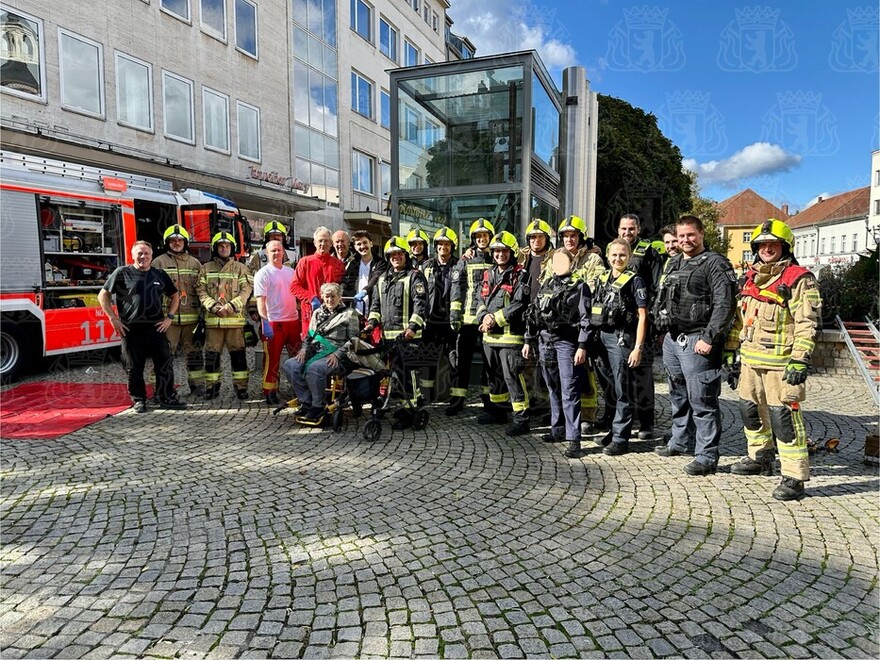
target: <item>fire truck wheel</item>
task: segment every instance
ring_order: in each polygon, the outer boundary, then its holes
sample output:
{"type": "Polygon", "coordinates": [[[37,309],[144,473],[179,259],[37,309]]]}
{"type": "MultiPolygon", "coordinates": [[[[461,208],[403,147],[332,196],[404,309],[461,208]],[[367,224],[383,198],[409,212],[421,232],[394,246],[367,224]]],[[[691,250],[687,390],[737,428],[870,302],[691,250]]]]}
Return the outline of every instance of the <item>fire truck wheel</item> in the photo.
{"type": "Polygon", "coordinates": [[[25,364],[28,352],[28,345],[24,334],[18,326],[8,321],[0,325],[0,380],[4,383],[12,381],[20,372],[25,364]]]}

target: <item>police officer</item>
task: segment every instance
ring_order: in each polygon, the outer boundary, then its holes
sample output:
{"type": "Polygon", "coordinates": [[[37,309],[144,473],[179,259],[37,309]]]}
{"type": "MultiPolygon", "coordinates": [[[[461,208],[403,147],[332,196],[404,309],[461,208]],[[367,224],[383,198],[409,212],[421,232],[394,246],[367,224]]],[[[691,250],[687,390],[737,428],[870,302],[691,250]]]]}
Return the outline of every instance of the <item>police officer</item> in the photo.
{"type": "Polygon", "coordinates": [[[501,406],[509,401],[513,411],[513,424],[506,429],[507,436],[518,436],[530,432],[529,409],[529,399],[523,374],[522,349],[524,343],[525,315],[530,300],[530,277],[528,271],[516,263],[515,257],[519,248],[515,236],[503,230],[492,239],[490,246],[494,266],[483,273],[476,316],[480,324],[478,328],[483,335],[484,354],[488,367],[491,409],[480,415],[477,421],[482,424],[502,423],[506,421],[506,411],[501,406]]]}
{"type": "Polygon", "coordinates": [[[721,415],[718,399],[720,392],[722,351],[733,320],[735,302],[736,278],[730,262],[723,256],[704,247],[704,225],[697,216],[687,215],[677,220],[676,227],[680,253],[670,260],[659,288],[654,317],[659,331],[667,333],[663,345],[663,362],[668,375],[672,415],[671,437],[668,444],[656,446],[655,453],[665,457],[685,454],[690,443],[696,443],[695,460],[684,467],[684,471],[691,476],[709,475],[716,471],[721,433],[721,415]]]}
{"type": "Polygon", "coordinates": [[[296,254],[294,250],[290,249],[288,242],[288,232],[286,228],[282,223],[275,221],[269,221],[264,227],[263,233],[264,241],[261,249],[257,250],[248,261],[247,266],[252,276],[253,274],[269,262],[268,255],[266,251],[266,247],[270,241],[276,240],[281,242],[285,251],[284,266],[296,267],[296,254]]]}
{"type": "Polygon", "coordinates": [[[204,396],[204,362],[201,344],[194,344],[194,333],[200,317],[200,304],[197,290],[201,267],[201,263],[188,252],[189,233],[179,223],[166,228],[163,237],[167,251],[155,259],[152,264],[155,268],[162,269],[168,274],[178,291],[180,297],[177,311],[166,334],[169,342],[171,354],[175,354],[177,347],[181,345],[186,358],[187,378],[191,395],[204,396]]]}
{"type": "Polygon", "coordinates": [[[424,262],[428,260],[428,236],[426,232],[415,226],[407,235],[406,240],[409,246],[410,257],[414,268],[420,268],[424,262]]]}
{"type": "MultiPolygon", "coordinates": [[[[462,410],[467,396],[470,377],[470,366],[479,336],[478,325],[476,314],[483,275],[492,265],[489,245],[494,234],[494,226],[488,220],[481,218],[471,224],[469,234],[471,245],[453,269],[450,297],[450,322],[452,330],[458,334],[455,352],[455,372],[453,385],[450,389],[451,399],[446,411],[446,415],[455,415],[462,410]]],[[[485,360],[481,374],[481,393],[485,409],[489,408],[489,392],[485,360]]]]}
{"type": "MultiPolygon", "coordinates": [[[[604,272],[605,266],[601,256],[594,251],[588,240],[586,223],[582,218],[572,215],[562,221],[557,230],[560,246],[558,250],[568,251],[574,259],[572,269],[578,278],[586,282],[591,290],[600,274],[604,272]]],[[[582,432],[585,436],[594,434],[600,426],[596,421],[598,402],[598,386],[593,363],[588,359],[583,365],[577,365],[576,372],[581,384],[582,432]]],[[[613,410],[613,400],[606,399],[606,415],[610,415],[609,410],[613,410]]]]}
{"type": "Polygon", "coordinates": [[[230,357],[233,385],[238,398],[244,400],[248,398],[248,385],[249,373],[246,356],[243,330],[245,323],[246,304],[253,290],[253,282],[248,268],[231,257],[236,247],[234,236],[222,230],[214,235],[211,242],[212,259],[202,266],[198,288],[199,299],[205,311],[206,337],[205,344],[205,366],[206,400],[214,399],[220,392],[220,361],[223,348],[227,348],[230,357]]]}
{"type": "Polygon", "coordinates": [[[581,417],[580,382],[575,369],[577,365],[582,365],[586,358],[587,322],[590,305],[590,289],[586,283],[572,275],[573,256],[567,251],[561,250],[553,254],[551,260],[551,277],[541,281],[538,294],[528,311],[523,357],[528,359],[533,352],[536,342],[550,401],[550,432],[541,436],[544,442],[568,441],[565,457],[576,458],[580,456],[581,417]]]}
{"type": "Polygon", "coordinates": [[[780,500],[795,500],[804,496],[804,482],[809,479],[809,461],[806,433],[800,406],[805,397],[805,383],[820,318],[821,299],[817,282],[809,270],[798,265],[793,255],[794,237],[792,230],[783,222],[772,218],[755,228],[751,236],[751,250],[757,256],[747,273],[741,290],[738,321],[741,364],[741,376],[739,382],[740,406],[749,455],[731,467],[731,473],[739,475],[772,475],[774,440],[781,462],[782,482],[773,492],[773,498],[780,500]]]}
{"type": "Polygon", "coordinates": [[[647,289],[641,277],[627,269],[632,250],[628,241],[619,238],[611,241],[606,250],[611,269],[600,276],[595,288],[590,315],[590,325],[598,334],[598,348],[603,352],[603,361],[610,366],[616,397],[615,414],[611,429],[601,441],[605,446],[603,453],[612,456],[621,455],[628,452],[634,413],[632,393],[635,373],[644,353],[647,339],[647,315],[648,302],[647,289]]]}
{"type": "MultiPolygon", "coordinates": [[[[424,342],[446,349],[441,351],[441,355],[448,355],[455,345],[456,337],[449,324],[452,272],[459,260],[454,255],[457,244],[457,235],[451,228],[442,227],[433,235],[434,256],[422,263],[420,269],[425,277],[427,285],[428,313],[424,336],[424,342]]],[[[422,386],[426,391],[434,389],[431,399],[435,400],[441,393],[436,390],[436,369],[428,369],[422,382],[422,386]]]]}
{"type": "MultiPolygon", "coordinates": [[[[633,212],[622,216],[619,221],[618,230],[619,237],[628,241],[632,251],[628,270],[640,277],[647,288],[649,304],[653,303],[663,267],[663,260],[655,245],[649,240],[640,237],[641,228],[639,216],[633,212]]],[[[634,371],[632,382],[633,388],[631,394],[635,407],[639,429],[638,438],[643,439],[653,438],[655,419],[655,396],[653,370],[654,350],[650,337],[645,343],[640,364],[634,371]]],[[[649,335],[653,332],[653,328],[649,326],[649,335]]]]}

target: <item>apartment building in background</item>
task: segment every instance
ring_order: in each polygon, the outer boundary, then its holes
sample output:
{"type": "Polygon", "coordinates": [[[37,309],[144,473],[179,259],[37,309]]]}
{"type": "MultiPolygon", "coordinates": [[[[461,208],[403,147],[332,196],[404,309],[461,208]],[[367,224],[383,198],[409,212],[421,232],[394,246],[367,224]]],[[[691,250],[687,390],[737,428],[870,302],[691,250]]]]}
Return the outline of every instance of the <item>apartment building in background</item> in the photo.
{"type": "Polygon", "coordinates": [[[781,208],[774,205],[751,189],[748,188],[718,203],[718,208],[721,213],[718,224],[723,238],[728,238],[729,244],[727,256],[737,271],[742,273],[754,259],[754,255],[751,249],[751,235],[756,226],[773,217],[784,222],[788,221],[788,206],[784,204],[781,208]]]}
{"type": "Polygon", "coordinates": [[[387,207],[390,181],[390,113],[388,71],[394,68],[473,56],[473,44],[452,34],[447,0],[118,0],[113,3],[4,0],[0,3],[0,88],[2,95],[0,143],[4,149],[170,180],[177,189],[197,189],[234,200],[258,231],[268,219],[287,223],[306,250],[317,225],[338,228],[371,227],[378,235],[391,232],[387,207]]]}

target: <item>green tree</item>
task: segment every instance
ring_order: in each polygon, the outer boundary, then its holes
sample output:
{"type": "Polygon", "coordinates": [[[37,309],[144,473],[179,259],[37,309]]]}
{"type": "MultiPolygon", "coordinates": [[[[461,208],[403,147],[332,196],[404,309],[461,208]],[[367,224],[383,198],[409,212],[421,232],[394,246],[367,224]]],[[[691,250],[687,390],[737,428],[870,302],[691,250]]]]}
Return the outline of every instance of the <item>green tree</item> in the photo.
{"type": "Polygon", "coordinates": [[[832,327],[835,315],[839,315],[843,321],[863,321],[866,316],[875,319],[880,318],[879,302],[877,295],[877,282],[880,265],[878,261],[878,248],[875,248],[869,256],[862,256],[857,262],[844,266],[822,268],[818,279],[822,300],[822,310],[825,327],[832,327]]]}
{"type": "Polygon", "coordinates": [[[596,217],[596,238],[603,243],[617,235],[617,223],[621,215],[628,212],[637,212],[644,221],[643,233],[646,237],[655,235],[663,225],[673,222],[683,213],[691,209],[691,178],[682,169],[682,153],[660,130],[655,116],[620,99],[599,94],[596,217]]]}
{"type": "Polygon", "coordinates": [[[703,222],[705,230],[705,242],[708,247],[727,257],[730,245],[729,237],[722,235],[719,224],[721,213],[715,201],[702,196],[695,172],[686,172],[691,180],[691,206],[688,213],[699,217],[703,222]]]}

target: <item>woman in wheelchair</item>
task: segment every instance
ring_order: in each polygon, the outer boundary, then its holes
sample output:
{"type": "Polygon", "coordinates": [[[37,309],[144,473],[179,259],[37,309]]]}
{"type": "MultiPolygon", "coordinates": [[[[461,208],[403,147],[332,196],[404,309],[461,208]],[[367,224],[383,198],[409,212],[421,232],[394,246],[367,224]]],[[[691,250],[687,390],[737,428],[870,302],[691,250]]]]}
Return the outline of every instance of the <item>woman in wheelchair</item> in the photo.
{"type": "Polygon", "coordinates": [[[311,318],[308,332],[297,355],[287,360],[282,366],[282,370],[291,383],[300,406],[294,413],[297,418],[308,423],[319,422],[326,410],[327,380],[331,375],[343,373],[345,359],[352,346],[351,339],[357,337],[360,330],[360,320],[356,311],[346,306],[341,299],[341,286],[335,283],[324,283],[320,289],[322,303],[311,318]]]}

